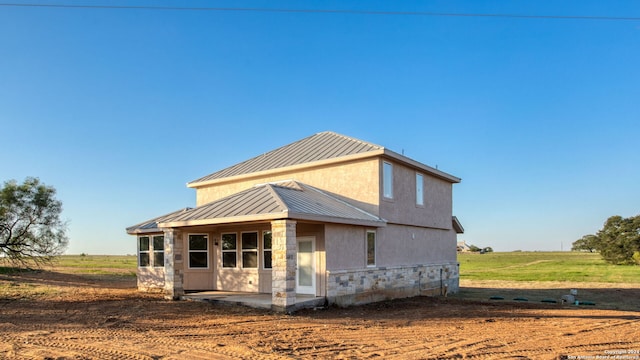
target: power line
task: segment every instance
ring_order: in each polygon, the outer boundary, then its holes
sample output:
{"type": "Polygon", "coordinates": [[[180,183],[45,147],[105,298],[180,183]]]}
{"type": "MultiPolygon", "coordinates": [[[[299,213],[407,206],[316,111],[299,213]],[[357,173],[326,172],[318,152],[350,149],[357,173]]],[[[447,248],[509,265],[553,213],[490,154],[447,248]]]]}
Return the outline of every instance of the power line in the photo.
{"type": "Polygon", "coordinates": [[[500,18],[533,19],[583,20],[628,21],[640,21],[640,17],[595,16],[550,15],[531,15],[511,14],[489,13],[451,13],[431,12],[409,11],[385,11],[363,10],[316,9],[298,9],[276,8],[250,8],[228,7],[182,7],[160,6],[134,6],[112,5],[78,5],[60,4],[12,3],[0,3],[0,6],[9,7],[28,7],[51,8],[86,9],[113,9],[136,10],[192,11],[245,12],[297,13],[341,14],[364,15],[384,15],[407,16],[455,17],[477,17],[500,18]]]}

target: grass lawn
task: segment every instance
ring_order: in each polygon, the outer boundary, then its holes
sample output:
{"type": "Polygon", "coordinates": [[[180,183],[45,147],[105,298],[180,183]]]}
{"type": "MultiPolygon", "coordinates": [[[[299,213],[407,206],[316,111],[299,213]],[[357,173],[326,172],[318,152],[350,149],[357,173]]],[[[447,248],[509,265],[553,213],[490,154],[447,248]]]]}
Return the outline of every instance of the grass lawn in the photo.
{"type": "Polygon", "coordinates": [[[118,276],[136,276],[137,259],[136,256],[126,255],[64,255],[57,258],[54,264],[55,270],[66,273],[77,274],[111,275],[118,276]]]}
{"type": "MultiPolygon", "coordinates": [[[[128,255],[64,255],[56,257],[51,266],[45,264],[40,270],[50,270],[54,269],[58,272],[73,274],[127,276],[134,277],[136,274],[137,260],[136,256],[128,255]]],[[[0,259],[0,273],[9,273],[16,270],[9,263],[0,259]]]]}
{"type": "Polygon", "coordinates": [[[493,280],[516,281],[560,281],[583,282],[628,283],[635,283],[640,284],[640,266],[632,265],[611,265],[602,260],[599,254],[575,252],[497,252],[488,254],[466,253],[457,254],[460,265],[460,279],[465,280],[493,280]]]}

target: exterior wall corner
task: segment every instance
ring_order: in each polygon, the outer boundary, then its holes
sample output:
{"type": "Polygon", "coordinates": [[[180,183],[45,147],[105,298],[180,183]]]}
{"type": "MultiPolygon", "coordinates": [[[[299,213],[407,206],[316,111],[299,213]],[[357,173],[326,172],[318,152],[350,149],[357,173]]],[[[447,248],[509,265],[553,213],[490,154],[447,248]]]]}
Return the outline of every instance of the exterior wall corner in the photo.
{"type": "Polygon", "coordinates": [[[165,263],[164,267],[165,271],[164,298],[170,300],[179,300],[184,294],[183,282],[184,282],[183,242],[181,238],[181,231],[174,229],[164,229],[165,251],[165,263]]]}
{"type": "Polygon", "coordinates": [[[272,308],[277,311],[288,311],[295,305],[296,297],[296,288],[295,284],[296,278],[297,253],[296,232],[296,221],[290,220],[276,220],[271,222],[272,230],[272,308]]]}

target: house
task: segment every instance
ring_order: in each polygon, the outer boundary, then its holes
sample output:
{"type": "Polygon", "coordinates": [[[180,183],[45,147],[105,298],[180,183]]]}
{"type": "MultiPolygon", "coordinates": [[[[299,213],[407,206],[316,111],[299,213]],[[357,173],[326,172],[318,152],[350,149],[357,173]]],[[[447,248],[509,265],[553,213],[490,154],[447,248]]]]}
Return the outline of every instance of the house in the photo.
{"type": "Polygon", "coordinates": [[[457,233],[462,233],[462,226],[452,214],[452,186],[461,179],[380,146],[331,132],[321,132],[192,181],[186,185],[196,190],[196,207],[179,210],[127,228],[128,233],[138,238],[138,286],[140,290],[162,289],[167,298],[178,299],[186,292],[211,290],[262,293],[271,294],[273,309],[288,311],[295,306],[296,296],[311,295],[341,306],[364,303],[393,298],[458,291],[459,276],[456,248],[457,233]]]}
{"type": "Polygon", "coordinates": [[[470,246],[466,244],[466,241],[462,240],[457,242],[457,251],[460,252],[467,252],[471,251],[471,250],[470,246]]]}

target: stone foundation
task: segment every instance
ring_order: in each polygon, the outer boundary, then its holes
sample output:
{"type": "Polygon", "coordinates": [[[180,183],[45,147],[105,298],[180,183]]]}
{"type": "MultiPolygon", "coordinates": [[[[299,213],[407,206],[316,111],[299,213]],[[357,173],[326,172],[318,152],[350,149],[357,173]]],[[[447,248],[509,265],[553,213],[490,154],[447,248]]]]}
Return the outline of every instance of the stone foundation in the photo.
{"type": "Polygon", "coordinates": [[[369,303],[378,301],[422,295],[445,295],[449,293],[456,293],[459,289],[459,263],[448,263],[447,264],[386,267],[381,267],[353,270],[328,271],[328,278],[327,299],[329,304],[335,304],[339,306],[345,306],[369,303]]]}
{"type": "Polygon", "coordinates": [[[164,268],[158,267],[143,267],[137,269],[137,287],[139,291],[146,292],[160,292],[164,289],[165,283],[165,275],[164,268]]]}

